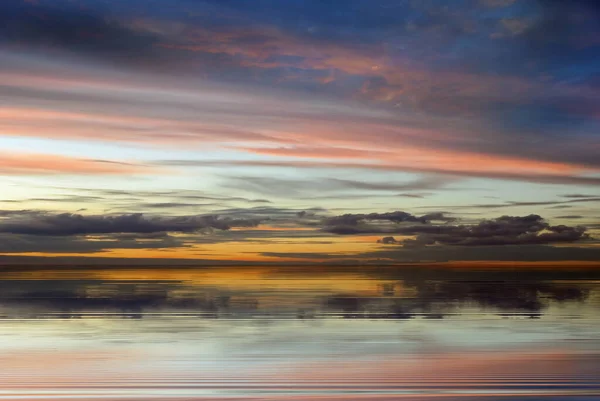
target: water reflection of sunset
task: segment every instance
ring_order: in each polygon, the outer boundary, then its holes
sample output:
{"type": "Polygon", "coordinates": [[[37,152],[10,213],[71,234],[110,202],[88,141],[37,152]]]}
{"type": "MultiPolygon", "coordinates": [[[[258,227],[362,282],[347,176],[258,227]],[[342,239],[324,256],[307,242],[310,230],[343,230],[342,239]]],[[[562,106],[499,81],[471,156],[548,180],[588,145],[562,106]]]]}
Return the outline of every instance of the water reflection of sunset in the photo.
{"type": "Polygon", "coordinates": [[[519,269],[521,280],[507,279],[513,270],[444,267],[290,266],[221,267],[189,268],[28,268],[5,270],[0,285],[0,311],[6,330],[0,341],[1,363],[8,368],[3,375],[0,390],[12,397],[35,395],[67,399],[109,398],[117,393],[126,399],[237,399],[376,399],[418,394],[420,398],[466,396],[484,399],[489,392],[502,392],[512,397],[592,395],[600,389],[594,373],[600,365],[597,344],[600,340],[597,324],[600,298],[598,270],[519,269]]]}

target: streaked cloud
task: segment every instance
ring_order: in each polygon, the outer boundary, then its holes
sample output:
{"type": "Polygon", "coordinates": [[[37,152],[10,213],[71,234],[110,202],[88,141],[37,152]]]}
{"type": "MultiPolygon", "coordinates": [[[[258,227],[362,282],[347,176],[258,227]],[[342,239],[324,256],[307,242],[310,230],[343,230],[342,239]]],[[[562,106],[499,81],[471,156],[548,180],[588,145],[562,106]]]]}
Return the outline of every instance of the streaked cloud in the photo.
{"type": "Polygon", "coordinates": [[[23,153],[19,154],[3,152],[0,155],[0,175],[113,175],[150,174],[160,173],[159,169],[138,164],[105,160],[99,160],[67,157],[49,154],[29,153],[23,153]]]}

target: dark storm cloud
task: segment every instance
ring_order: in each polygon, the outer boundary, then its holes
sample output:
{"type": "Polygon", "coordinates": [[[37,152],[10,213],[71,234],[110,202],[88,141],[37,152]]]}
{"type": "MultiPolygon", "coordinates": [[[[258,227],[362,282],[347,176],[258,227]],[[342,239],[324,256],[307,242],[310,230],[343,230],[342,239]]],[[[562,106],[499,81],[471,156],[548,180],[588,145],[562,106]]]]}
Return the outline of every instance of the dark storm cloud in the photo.
{"type": "Polygon", "coordinates": [[[72,213],[61,213],[57,214],[38,212],[23,212],[19,213],[11,213],[9,218],[0,221],[0,233],[25,235],[58,236],[121,233],[138,233],[179,232],[186,233],[195,232],[205,229],[212,229],[227,230],[233,227],[252,227],[259,224],[259,220],[253,219],[243,219],[227,217],[223,218],[211,215],[181,216],[161,216],[145,215],[140,213],[116,215],[84,215],[72,213]]]}
{"type": "Polygon", "coordinates": [[[559,243],[570,243],[590,239],[585,227],[575,227],[564,225],[551,225],[538,215],[529,215],[527,216],[504,216],[489,220],[484,220],[474,225],[457,225],[429,226],[424,230],[418,227],[409,227],[402,230],[405,234],[417,234],[414,239],[406,239],[402,241],[392,241],[389,237],[380,241],[384,243],[399,243],[407,247],[420,247],[434,245],[469,246],[518,245],[533,245],[559,243]]]}
{"type": "Polygon", "coordinates": [[[385,236],[377,242],[385,244],[400,244],[406,247],[421,247],[434,245],[459,246],[522,245],[578,242],[591,239],[584,226],[551,225],[540,216],[533,214],[526,216],[504,216],[469,225],[463,224],[454,224],[457,219],[449,217],[442,213],[433,213],[421,216],[416,216],[409,213],[396,211],[390,213],[348,214],[326,218],[321,222],[324,231],[334,234],[341,235],[374,234],[395,234],[416,237],[399,241],[391,236],[385,236]]]}
{"type": "Polygon", "coordinates": [[[381,213],[355,214],[347,214],[325,218],[321,223],[324,231],[336,234],[382,233],[383,232],[396,232],[400,227],[386,225],[382,227],[370,225],[368,223],[379,222],[383,222],[399,224],[402,223],[418,223],[425,225],[433,221],[444,222],[450,222],[456,220],[439,212],[426,214],[421,216],[416,216],[406,212],[400,211],[393,211],[395,212],[381,213]]]}

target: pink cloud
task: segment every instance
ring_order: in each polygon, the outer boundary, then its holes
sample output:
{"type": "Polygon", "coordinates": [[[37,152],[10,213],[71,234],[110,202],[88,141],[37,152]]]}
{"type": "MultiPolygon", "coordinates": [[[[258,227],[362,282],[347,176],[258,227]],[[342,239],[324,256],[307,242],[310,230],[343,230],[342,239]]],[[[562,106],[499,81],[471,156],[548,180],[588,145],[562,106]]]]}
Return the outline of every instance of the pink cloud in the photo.
{"type": "MultiPolygon", "coordinates": [[[[418,113],[400,114],[388,109],[377,109],[359,102],[316,100],[285,92],[234,88],[219,84],[206,84],[195,81],[163,79],[142,74],[138,77],[99,78],[91,74],[89,80],[77,76],[73,79],[40,73],[29,83],[27,74],[0,74],[0,82],[6,85],[44,91],[43,96],[18,99],[13,106],[0,110],[0,129],[4,135],[50,139],[72,139],[86,141],[124,142],[136,145],[169,147],[173,149],[200,149],[206,145],[212,150],[235,150],[256,156],[261,154],[263,165],[308,165],[303,159],[314,159],[313,167],[342,167],[442,173],[538,182],[596,184],[598,180],[592,175],[599,170],[585,163],[557,160],[555,144],[535,144],[539,147],[549,146],[551,151],[536,152],[544,156],[542,160],[517,146],[513,156],[493,146],[498,140],[491,128],[470,121],[462,125],[454,120],[424,116],[418,113]],[[56,96],[57,100],[45,100],[45,96],[56,96]]],[[[565,144],[569,155],[585,154],[598,145],[590,139],[565,144]]],[[[473,81],[473,85],[454,85],[462,91],[488,91],[490,83],[473,81]]],[[[383,66],[375,70],[403,80],[404,73],[383,66]]],[[[431,82],[445,82],[445,77],[432,77],[431,82]]],[[[446,74],[459,80],[461,75],[446,74]]],[[[442,93],[439,97],[442,102],[447,96],[442,93]]]]}
{"type": "Polygon", "coordinates": [[[333,159],[351,159],[358,163],[371,163],[392,168],[411,170],[424,170],[474,173],[478,174],[495,173],[508,173],[519,174],[525,172],[529,174],[570,176],[587,172],[587,167],[557,162],[546,162],[514,157],[507,157],[464,152],[439,150],[404,146],[397,150],[387,151],[383,150],[315,147],[263,148],[244,148],[249,152],[272,156],[298,158],[333,159]]]}
{"type": "Polygon", "coordinates": [[[55,155],[28,153],[12,153],[2,152],[0,155],[0,175],[113,175],[141,174],[155,172],[158,169],[139,165],[101,160],[82,159],[55,155]]]}

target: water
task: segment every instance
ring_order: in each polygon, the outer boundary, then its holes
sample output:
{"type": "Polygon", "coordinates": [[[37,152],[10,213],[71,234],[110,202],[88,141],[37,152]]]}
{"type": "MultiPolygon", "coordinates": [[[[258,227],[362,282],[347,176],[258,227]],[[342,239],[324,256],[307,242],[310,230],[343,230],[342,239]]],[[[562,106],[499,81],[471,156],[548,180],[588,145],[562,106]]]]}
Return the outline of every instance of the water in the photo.
{"type": "Polygon", "coordinates": [[[0,400],[149,400],[424,400],[433,398],[487,400],[600,400],[600,273],[578,269],[524,269],[348,267],[286,267],[85,269],[81,268],[3,270],[0,287],[0,400]]]}

